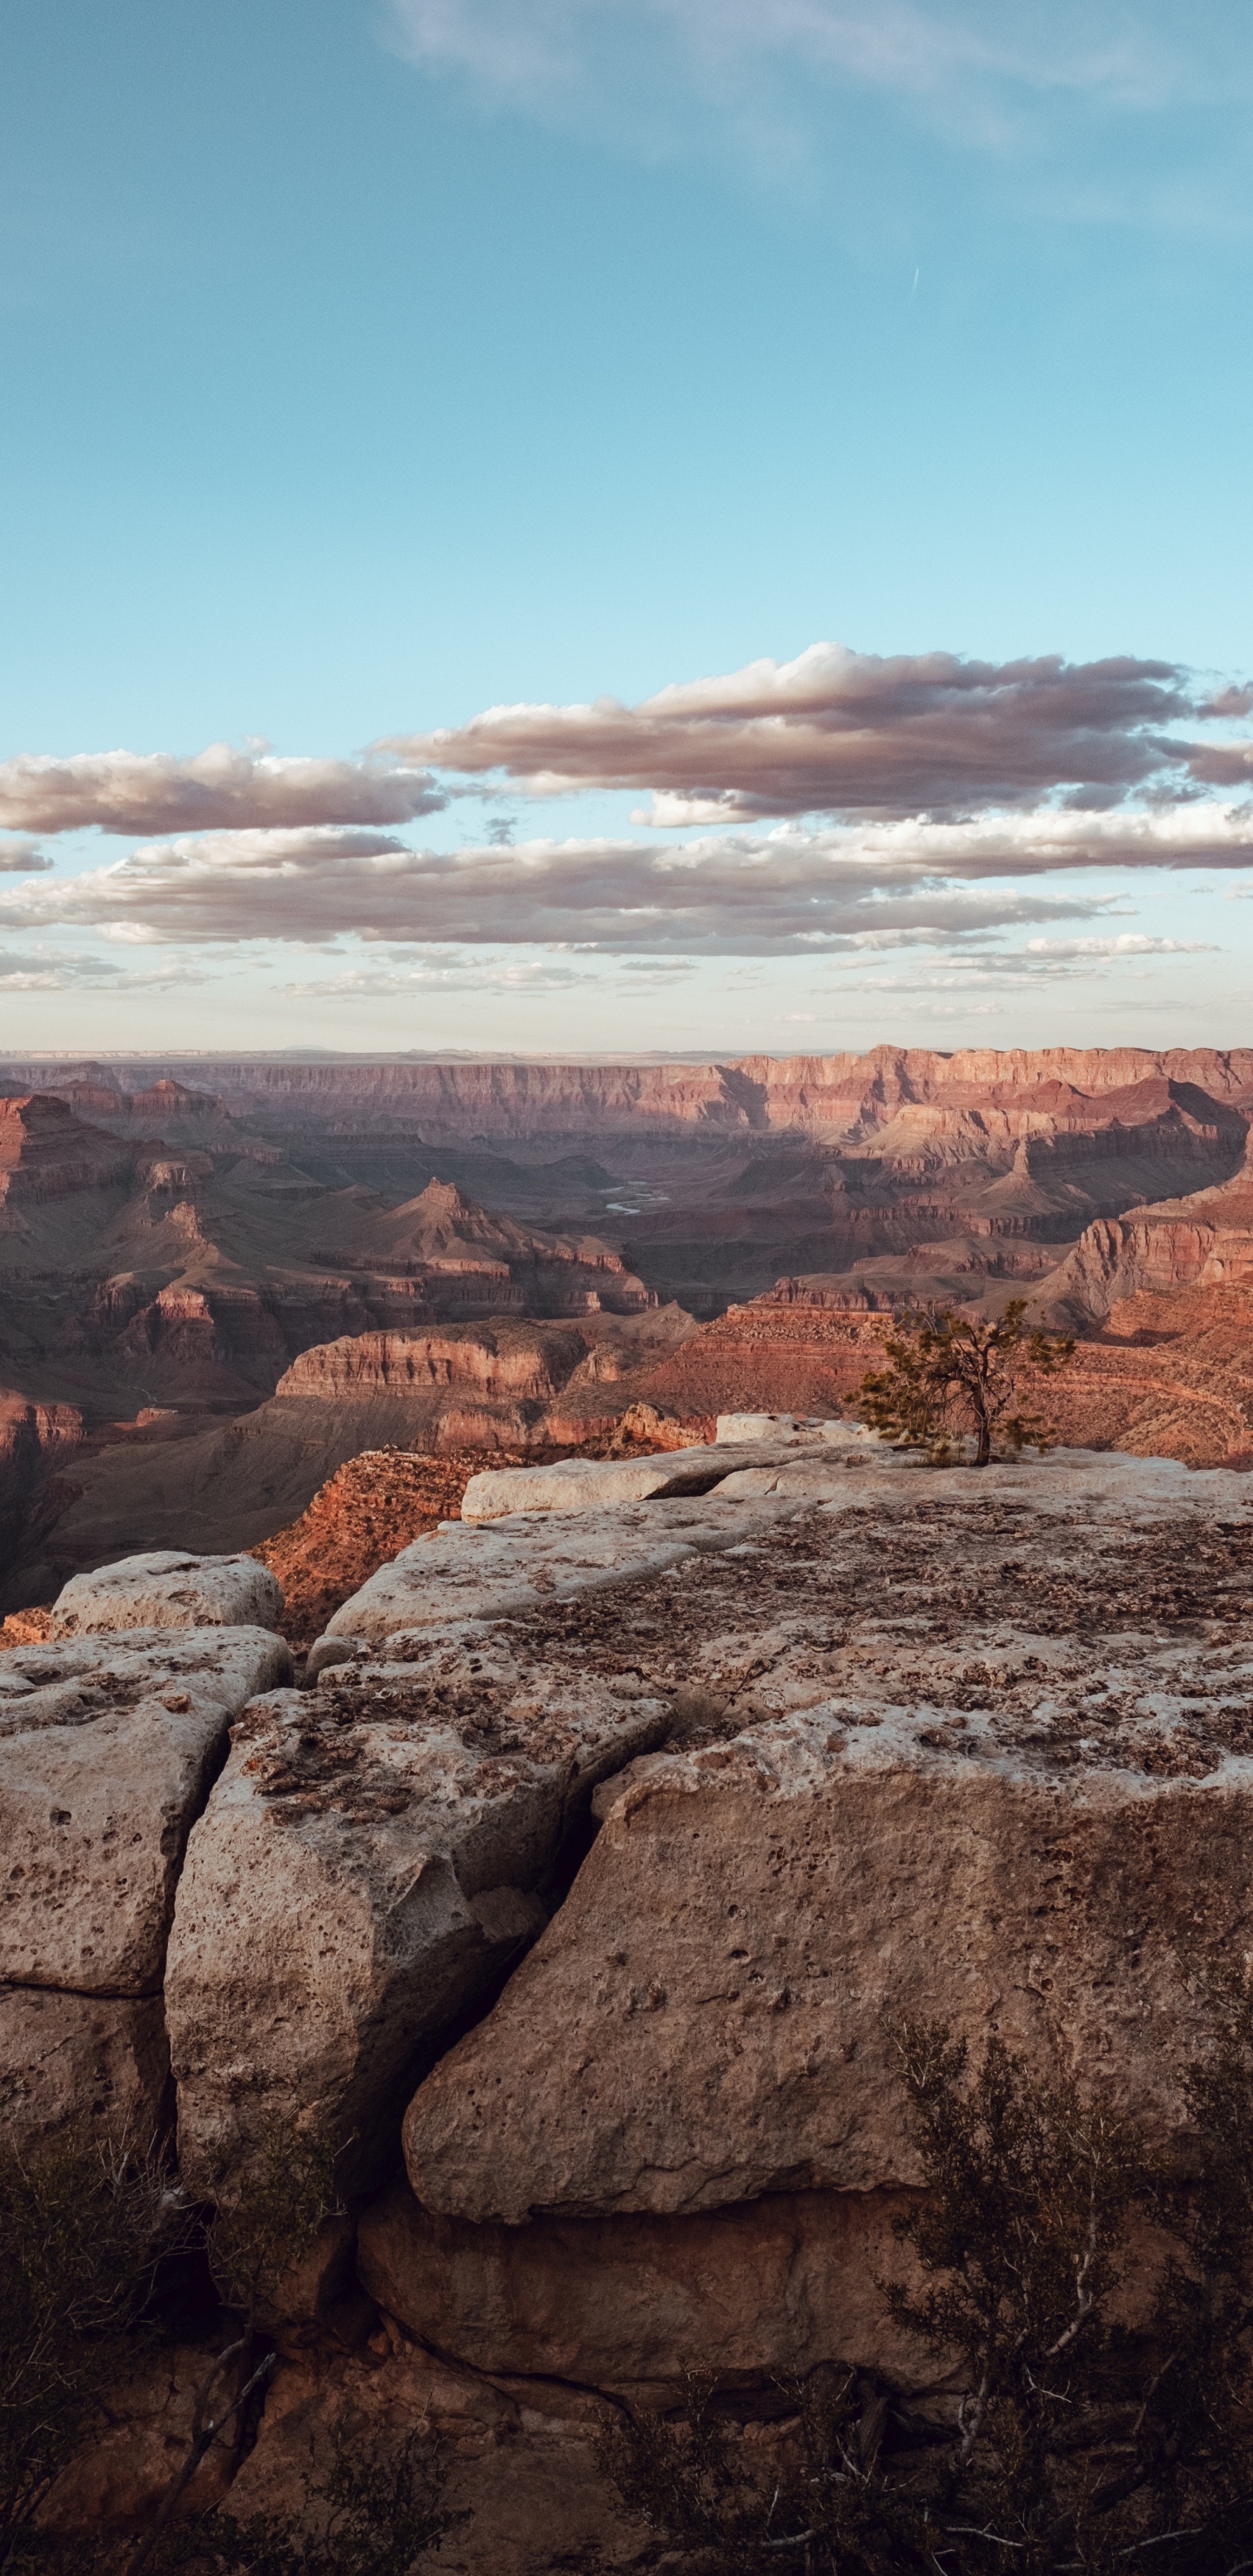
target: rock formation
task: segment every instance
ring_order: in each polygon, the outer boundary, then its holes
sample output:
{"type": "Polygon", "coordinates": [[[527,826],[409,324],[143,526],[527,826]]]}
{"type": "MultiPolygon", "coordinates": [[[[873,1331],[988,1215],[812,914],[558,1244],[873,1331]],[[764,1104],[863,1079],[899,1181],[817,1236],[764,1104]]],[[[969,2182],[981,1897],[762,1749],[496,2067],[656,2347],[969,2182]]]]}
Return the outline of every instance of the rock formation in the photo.
{"type": "Polygon", "coordinates": [[[53,1641],[0,1653],[0,1836],[6,1856],[5,1900],[0,1915],[0,2103],[7,2126],[28,2144],[85,2113],[147,2145],[166,2115],[168,2052],[160,1997],[167,1935],[187,1834],[208,1793],[232,1718],[261,1686],[283,1677],[291,1663],[283,1640],[254,1626],[181,1627],[176,1632],[158,1626],[53,1641]]]}
{"type": "MultiPolygon", "coordinates": [[[[750,2421],[777,2405],[777,2377],[827,2359],[857,2362],[917,2390],[929,2365],[885,2312],[877,2282],[903,2259],[890,2227],[920,2178],[889,2036],[895,2014],[937,2014],[978,2044],[990,2032],[1133,2111],[1183,2174],[1194,2149],[1182,2085],[1204,1973],[1253,1938],[1245,1851],[1253,1783],[1253,1493],[1244,1477],[1079,1450],[980,1472],[920,1468],[845,1426],[740,1417],[651,1469],[699,1473],[709,1490],[617,1499],[614,1467],[493,1470],[474,1499],[493,1513],[422,1537],[333,1617],[312,1689],[286,1690],[273,1634],[220,1627],[98,1634],[0,1654],[0,1803],[24,1877],[10,1881],[2,1936],[11,2044],[29,2075],[9,2114],[38,2136],[91,2084],[103,2111],[155,2101],[169,2025],[184,2178],[204,2190],[221,2156],[245,2163],[274,2108],[341,2139],[349,2221],[335,2222],[321,2275],[294,2289],[257,2443],[233,2490],[238,2509],[298,2498],[336,2423],[441,2424],[453,2442],[454,2498],[469,2510],[448,2562],[469,2576],[548,2576],[554,2537],[622,2566],[646,2562],[593,2465],[588,2424],[603,2401],[664,2401],[691,2368],[719,2373],[750,2421]],[[364,2311],[343,2299],[354,2226],[364,2311]],[[140,1841],[115,1857],[118,1818],[140,1841]]],[[[119,1599],[153,1577],[119,1567],[100,1590],[119,1599]]]]}

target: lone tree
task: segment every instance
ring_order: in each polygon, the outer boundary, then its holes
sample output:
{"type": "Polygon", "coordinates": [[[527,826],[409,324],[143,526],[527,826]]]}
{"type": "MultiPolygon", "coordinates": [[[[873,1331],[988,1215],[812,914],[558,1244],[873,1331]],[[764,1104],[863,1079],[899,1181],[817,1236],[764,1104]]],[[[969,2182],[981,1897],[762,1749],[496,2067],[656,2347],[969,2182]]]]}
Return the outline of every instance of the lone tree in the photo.
{"type": "Polygon", "coordinates": [[[1074,1355],[1075,1339],[1024,1327],[1025,1299],[1011,1299],[999,1321],[972,1320],[950,1309],[906,1311],[882,1340],[887,1367],[864,1377],[857,1393],[862,1421],[898,1447],[924,1447],[932,1464],[950,1464],[956,1441],[973,1434],[976,1467],[990,1463],[996,1442],[1015,1456],[1026,1446],[1048,1447],[1053,1433],[1047,1420],[1020,1407],[1021,1380],[1028,1372],[1038,1377],[1056,1374],[1074,1355]]]}

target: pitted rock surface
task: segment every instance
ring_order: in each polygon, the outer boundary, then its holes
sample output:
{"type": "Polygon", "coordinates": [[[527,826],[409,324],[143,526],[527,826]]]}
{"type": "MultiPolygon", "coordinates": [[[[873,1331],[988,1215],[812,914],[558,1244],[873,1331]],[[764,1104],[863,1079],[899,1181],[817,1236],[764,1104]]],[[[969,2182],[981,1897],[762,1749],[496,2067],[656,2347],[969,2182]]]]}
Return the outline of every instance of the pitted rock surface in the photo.
{"type": "Polygon", "coordinates": [[[26,1987],[0,1986],[0,2132],[28,2153],[67,2128],[87,2126],[116,2139],[125,2138],[141,2154],[160,2144],[169,2121],[169,2055],[160,1996],[140,1999],[94,1997],[26,1987]]]}
{"type": "Polygon", "coordinates": [[[288,1676],[291,1662],[284,1641],[260,1628],[216,1628],[197,1632],[141,1631],[19,1648],[0,1655],[0,1849],[4,1852],[0,1922],[0,1980],[86,1994],[140,1997],[158,1991],[176,1882],[189,1826],[202,1806],[232,1718],[258,1689],[288,1676]]]}
{"type": "Polygon", "coordinates": [[[451,1521],[420,1539],[379,1570],[337,1612],[309,1657],[312,1673],[356,1644],[374,1649],[404,1633],[471,1617],[485,1621],[543,1612],[554,1600],[642,1581],[698,1552],[719,1550],[768,1529],[794,1505],[773,1497],[759,1498],[756,1509],[727,1504],[716,1494],[706,1498],[662,1500],[561,1515],[520,1511],[486,1526],[451,1521]]]}
{"type": "Polygon", "coordinates": [[[801,1424],[789,1415],[720,1416],[715,1444],[691,1446],[638,1460],[600,1461],[572,1458],[545,1466],[486,1469],[470,1479],[461,1503],[465,1521],[495,1521],[508,1514],[600,1512],[652,1499],[707,1493],[721,1488],[738,1467],[784,1463],[803,1450],[820,1456],[831,1447],[863,1447],[868,1436],[857,1427],[836,1422],[801,1424]]]}
{"type": "Polygon", "coordinates": [[[56,1638],[146,1627],[180,1629],[221,1626],[276,1628],[283,1610],[283,1593],[275,1577],[252,1556],[199,1556],[165,1550],[133,1556],[68,1581],[52,1609],[51,1635],[56,1638]]]}
{"type": "Polygon", "coordinates": [[[479,1996],[544,1919],[542,1900],[555,1861],[587,1813],[592,1786],[663,1735],[669,1710],[632,1672],[601,1681],[581,1670],[553,1670],[546,1655],[476,1629],[414,1638],[411,1659],[328,1670],[315,1691],[259,1697],[234,1731],[230,1760],[189,1843],[169,1951],[165,1999],[178,2089],[180,2155],[189,2174],[205,2174],[220,2153],[246,2152],[270,2110],[291,2108],[351,2146],[340,2173],[365,2175],[387,2158],[416,2060],[479,1996]]]}
{"type": "Polygon", "coordinates": [[[564,1905],[489,2017],[425,2079],[406,2120],[407,2167],[419,2201],[448,2217],[517,2224],[535,2212],[697,2212],[778,2192],[902,2187],[918,2179],[887,2025],[894,2015],[936,2014],[976,2041],[995,2028],[1038,2064],[1084,2070],[1187,2156],[1179,2075],[1206,1966],[1253,1941],[1253,1501],[1245,1479],[1100,1461],[993,1473],[847,1475],[850,1506],[813,1508],[731,1555],[704,1556],[626,1594],[561,1604],[526,1628],[532,1651],[584,1655],[589,1672],[627,1661],[658,1692],[682,1688],[699,1732],[600,1793],[605,1825],[564,1905]]]}

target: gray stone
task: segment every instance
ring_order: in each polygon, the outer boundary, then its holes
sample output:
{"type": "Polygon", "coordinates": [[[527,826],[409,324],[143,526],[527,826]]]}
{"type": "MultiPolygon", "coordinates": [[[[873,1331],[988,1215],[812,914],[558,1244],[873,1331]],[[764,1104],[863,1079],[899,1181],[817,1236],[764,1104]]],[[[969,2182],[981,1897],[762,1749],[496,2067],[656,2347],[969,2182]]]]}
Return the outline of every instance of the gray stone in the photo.
{"type": "Polygon", "coordinates": [[[265,1630],[243,1628],[185,1632],[146,1631],[18,1648],[0,1656],[0,1834],[5,1863],[0,1902],[0,1978],[8,1982],[94,1994],[141,1996],[158,1989],[177,1876],[188,1829],[203,1804],[232,1718],[255,1692],[291,1671],[284,1642],[265,1630]]]}
{"type": "Polygon", "coordinates": [[[336,1612],[309,1655],[308,1670],[315,1675],[358,1646],[368,1651],[405,1632],[471,1618],[486,1620],[526,1617],[590,1590],[645,1581],[698,1553],[730,1547],[765,1529],[802,1500],[753,1495],[758,1509],[728,1508],[717,1493],[709,1498],[665,1500],[586,1512],[575,1521],[556,1515],[517,1512],[486,1527],[453,1521],[420,1538],[377,1572],[336,1612]]]}
{"type": "Polygon", "coordinates": [[[494,1636],[472,1631],[462,1637],[413,1639],[413,1660],[329,1669],[315,1692],[258,1698],[234,1733],[230,1760],[189,1843],[169,1948],[165,1999],[178,2089],[180,2160],[189,2176],[210,2179],[219,2157],[245,2155],[272,2111],[297,2116],[338,2141],[356,2136],[340,2172],[353,2186],[386,2160],[420,2052],[466,2010],[545,1919],[534,1897],[587,1807],[594,1784],[663,1734],[668,1708],[632,1675],[606,1680],[550,1670],[494,1636]]]}
{"type": "Polygon", "coordinates": [[[145,1627],[179,1629],[213,1626],[277,1628],[283,1609],[283,1591],[270,1571],[251,1556],[200,1556],[172,1551],[153,1551],[72,1578],[62,1589],[54,1608],[50,1633],[54,1639],[145,1627]]]}

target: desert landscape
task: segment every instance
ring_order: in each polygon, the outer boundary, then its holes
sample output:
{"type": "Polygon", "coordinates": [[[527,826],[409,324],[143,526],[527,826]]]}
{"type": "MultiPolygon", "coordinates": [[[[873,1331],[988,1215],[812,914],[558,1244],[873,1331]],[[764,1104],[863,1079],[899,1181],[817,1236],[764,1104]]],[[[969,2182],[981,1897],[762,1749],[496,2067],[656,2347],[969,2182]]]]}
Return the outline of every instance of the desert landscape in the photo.
{"type": "MultiPolygon", "coordinates": [[[[990,2354],[927,2308],[927,2208],[945,2203],[936,2100],[972,2152],[975,2069],[1127,2171],[1053,2319],[1090,2357],[1066,2383],[1088,2478],[1115,2432],[1130,2469],[1102,2513],[1125,2561],[1161,2522],[1153,2359],[1174,2274],[1149,2247],[1171,2226],[1210,2268],[1211,2155],[1196,2126],[1198,2031],[1249,1940],[1245,1770],[1253,1761],[1253,1178],[1253,1054],[937,1056],[878,1049],[866,1058],[675,1068],[218,1066],[4,1069],[0,1305],[6,1385],[0,1800],[10,1870],[0,1987],[0,2108],[11,2149],[41,2174],[96,2139],[153,2142],[205,2249],[152,2351],[139,2339],[42,2482],[40,2545],[114,2569],[339,2565],[282,2556],[346,2476],[346,2507],[463,2576],[766,2567],[775,2542],[756,2497],[822,2498],[822,2567],[971,2566],[958,2547],[964,2422],[990,2354]],[[964,1452],[874,1434],[862,1387],[923,1316],[974,1336],[1036,1332],[1051,1450],[964,1452]],[[275,2207],[241,2336],[219,2242],[275,2207]],[[844,2420],[866,2456],[853,2560],[830,2445],[844,2420]],[[1116,2280],[1139,2393],[1123,2401],[1102,2355],[1116,2280]]],[[[1021,2395],[1066,2545],[1078,2529],[1059,2429],[1021,2395]]],[[[1253,2090],[1253,1993],[1222,2078],[1253,2090]]],[[[1194,2510],[1219,2511],[1204,2443],[1187,2471],[1194,2510]]],[[[995,2142],[979,2192],[1007,2187],[995,2142]]]]}
{"type": "Polygon", "coordinates": [[[1024,1295],[1032,1318],[1081,1336],[1081,1356],[1054,1398],[1067,1441],[1218,1466],[1253,1455],[1245,1354],[1253,1279],[1253,1052],[966,1051],[950,1057],[880,1047],[868,1056],[651,1067],[219,1064],[203,1067],[0,1066],[0,1463],[7,1542],[2,1611],[22,1611],[109,1556],[162,1544],[226,1552],[276,1538],[360,1452],[551,1452],[605,1440],[636,1406],[699,1435],[725,1410],[836,1411],[874,1365],[882,1317],[926,1303],[991,1316],[1024,1295]]]}
{"type": "Polygon", "coordinates": [[[1224,0],[1032,9],[974,0],[327,0],[313,5],[0,7],[0,288],[5,363],[0,738],[0,2576],[1253,2576],[1253,669],[1244,438],[1253,234],[1253,16],[1224,0]]]}

